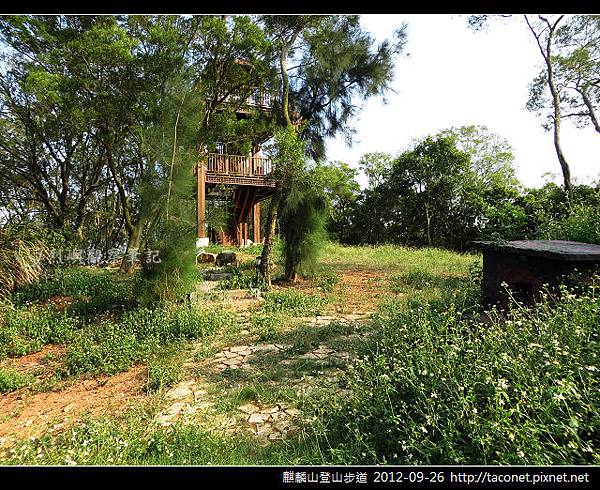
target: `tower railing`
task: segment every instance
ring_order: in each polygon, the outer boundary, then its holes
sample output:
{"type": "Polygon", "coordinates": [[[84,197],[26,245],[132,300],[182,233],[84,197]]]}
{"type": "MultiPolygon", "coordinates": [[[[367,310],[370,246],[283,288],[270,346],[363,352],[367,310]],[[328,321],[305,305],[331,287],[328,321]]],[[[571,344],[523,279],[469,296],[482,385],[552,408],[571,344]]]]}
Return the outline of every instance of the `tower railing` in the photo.
{"type": "Polygon", "coordinates": [[[246,91],[236,90],[228,95],[225,100],[228,102],[240,102],[243,97],[243,104],[247,106],[256,107],[260,109],[272,109],[274,96],[270,91],[261,88],[255,90],[248,96],[246,91]]]}
{"type": "Polygon", "coordinates": [[[256,156],[234,155],[212,153],[208,153],[203,155],[202,161],[206,164],[206,172],[209,174],[214,174],[232,176],[264,177],[270,174],[273,169],[273,165],[270,159],[256,156]]]}

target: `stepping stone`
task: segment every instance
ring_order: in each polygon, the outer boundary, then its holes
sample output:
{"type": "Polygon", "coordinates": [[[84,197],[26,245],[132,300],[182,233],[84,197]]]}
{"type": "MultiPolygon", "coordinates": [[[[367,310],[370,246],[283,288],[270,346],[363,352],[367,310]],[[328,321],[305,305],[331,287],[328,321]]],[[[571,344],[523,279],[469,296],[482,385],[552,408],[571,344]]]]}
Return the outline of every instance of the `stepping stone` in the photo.
{"type": "Polygon", "coordinates": [[[236,408],[240,411],[244,413],[249,414],[257,412],[260,409],[256,405],[249,403],[236,408]]]}
{"type": "Polygon", "coordinates": [[[249,424],[250,423],[261,424],[265,422],[269,416],[261,413],[252,413],[248,419],[249,424]]]}
{"type": "Polygon", "coordinates": [[[243,346],[234,346],[229,349],[231,352],[235,352],[237,353],[243,351],[245,351],[249,349],[249,346],[241,345],[243,346]]]}
{"type": "Polygon", "coordinates": [[[191,387],[193,382],[182,382],[177,386],[169,391],[167,394],[167,398],[175,400],[176,399],[186,398],[187,397],[193,395],[193,391],[191,387]]]}

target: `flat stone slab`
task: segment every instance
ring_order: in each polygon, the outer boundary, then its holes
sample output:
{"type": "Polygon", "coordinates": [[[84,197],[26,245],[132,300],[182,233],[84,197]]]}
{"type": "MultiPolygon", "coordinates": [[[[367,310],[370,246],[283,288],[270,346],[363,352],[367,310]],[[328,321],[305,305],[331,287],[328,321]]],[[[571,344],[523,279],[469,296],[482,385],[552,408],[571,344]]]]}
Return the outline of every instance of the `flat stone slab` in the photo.
{"type": "Polygon", "coordinates": [[[210,273],[212,274],[208,274],[205,278],[206,281],[219,281],[229,279],[233,277],[233,273],[210,273]]]}
{"type": "Polygon", "coordinates": [[[564,261],[600,261],[600,245],[579,242],[559,240],[517,240],[515,241],[496,242],[490,241],[475,241],[474,243],[483,249],[512,254],[535,256],[564,261]]]}

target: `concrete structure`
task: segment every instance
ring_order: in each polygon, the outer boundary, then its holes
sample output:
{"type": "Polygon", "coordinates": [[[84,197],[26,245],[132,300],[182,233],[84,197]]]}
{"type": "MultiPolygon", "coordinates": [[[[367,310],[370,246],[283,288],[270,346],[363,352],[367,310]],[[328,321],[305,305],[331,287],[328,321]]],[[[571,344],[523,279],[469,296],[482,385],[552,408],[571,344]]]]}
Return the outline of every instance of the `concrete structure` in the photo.
{"type": "Polygon", "coordinates": [[[521,240],[517,241],[500,242],[480,241],[474,243],[483,249],[483,280],[482,287],[485,306],[498,305],[506,308],[509,299],[503,283],[507,284],[516,299],[526,302],[537,301],[546,284],[550,291],[555,290],[570,274],[579,273],[590,276],[596,271],[600,272],[600,245],[596,245],[578,242],[555,240],[521,240]]]}

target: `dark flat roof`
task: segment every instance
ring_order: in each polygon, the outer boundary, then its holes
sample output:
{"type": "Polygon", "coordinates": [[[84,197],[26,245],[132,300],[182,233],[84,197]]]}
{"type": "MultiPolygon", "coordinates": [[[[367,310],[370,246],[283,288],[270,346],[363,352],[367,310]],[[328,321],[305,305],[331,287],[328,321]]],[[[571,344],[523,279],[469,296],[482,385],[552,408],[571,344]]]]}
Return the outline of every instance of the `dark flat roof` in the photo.
{"type": "Polygon", "coordinates": [[[512,254],[536,256],[557,260],[570,261],[600,261],[600,245],[579,242],[558,240],[518,240],[514,241],[495,242],[491,241],[477,241],[473,242],[481,248],[485,250],[490,250],[512,254]]]}

